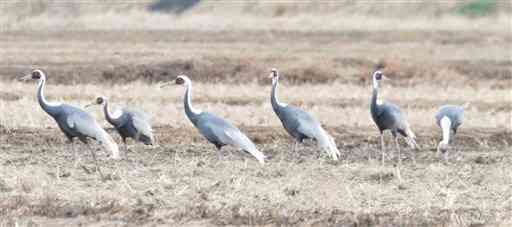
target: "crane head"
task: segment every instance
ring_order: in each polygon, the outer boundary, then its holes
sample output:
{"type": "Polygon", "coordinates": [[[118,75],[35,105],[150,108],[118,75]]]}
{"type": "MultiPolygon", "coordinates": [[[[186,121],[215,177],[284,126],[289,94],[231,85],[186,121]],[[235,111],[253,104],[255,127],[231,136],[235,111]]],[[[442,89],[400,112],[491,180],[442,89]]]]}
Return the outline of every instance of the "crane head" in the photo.
{"type": "Polygon", "coordinates": [[[97,97],[95,101],[96,104],[100,105],[106,102],[106,97],[100,96],[101,97],[97,97]]]}
{"type": "MultiPolygon", "coordinates": [[[[190,84],[191,82],[189,78],[185,75],[180,75],[174,80],[174,85],[175,84],[179,85],[184,84],[190,84]]],[[[172,85],[173,83],[172,83],[173,81],[170,81],[166,82],[160,83],[160,88],[166,87],[172,85]]]]}
{"type": "Polygon", "coordinates": [[[45,73],[40,69],[34,69],[30,74],[26,75],[19,79],[23,80],[21,81],[26,81],[31,79],[36,80],[44,79],[45,77],[45,73]]]}
{"type": "Polygon", "coordinates": [[[278,70],[276,68],[272,68],[271,71],[270,76],[269,74],[269,78],[276,78],[280,75],[278,75],[278,70]]]}
{"type": "Polygon", "coordinates": [[[103,96],[100,96],[96,98],[94,102],[91,103],[84,106],[84,108],[86,108],[96,105],[102,105],[106,103],[107,99],[107,98],[103,96]]]}
{"type": "Polygon", "coordinates": [[[440,152],[445,153],[449,148],[449,147],[448,143],[447,143],[443,141],[439,142],[437,149],[438,154],[440,152]]]}
{"type": "Polygon", "coordinates": [[[390,80],[389,78],[384,75],[382,71],[378,70],[376,71],[375,71],[373,75],[374,79],[378,81],[383,80],[390,80]]]}
{"type": "Polygon", "coordinates": [[[179,75],[175,80],[175,84],[180,85],[184,84],[187,85],[191,83],[191,80],[185,75],[179,75]]]}

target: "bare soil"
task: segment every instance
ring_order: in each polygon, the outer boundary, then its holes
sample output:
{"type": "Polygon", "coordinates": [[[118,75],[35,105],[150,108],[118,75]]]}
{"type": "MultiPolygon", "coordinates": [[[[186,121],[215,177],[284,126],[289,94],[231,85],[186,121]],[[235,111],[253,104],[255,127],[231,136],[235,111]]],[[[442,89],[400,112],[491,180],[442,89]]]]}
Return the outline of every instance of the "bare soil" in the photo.
{"type": "Polygon", "coordinates": [[[487,224],[509,222],[512,209],[510,202],[512,177],[508,172],[503,175],[495,171],[506,171],[512,163],[510,156],[511,132],[493,129],[464,129],[458,135],[448,163],[443,163],[435,150],[438,135],[430,135],[432,128],[418,131],[418,143],[423,146],[417,151],[403,150],[403,166],[398,170],[396,155],[389,155],[383,168],[379,163],[380,153],[377,134],[374,129],[362,130],[370,133],[344,128],[329,128],[343,153],[341,162],[332,162],[311,143],[301,146],[297,152],[291,152],[292,142],[282,128],[249,126],[242,128],[270,158],[265,166],[260,166],[249,156],[231,148],[225,149],[223,156],[219,157],[213,145],[209,145],[192,127],[177,128],[163,126],[155,129],[161,147],[153,148],[136,145],[130,148],[121,161],[112,161],[100,150],[100,166],[107,179],[102,181],[97,174],[87,146],[76,144],[80,159],[76,165],[70,148],[57,129],[20,129],[1,133],[3,178],[0,182],[1,196],[0,215],[4,217],[2,224],[29,223],[40,225],[134,225],[282,225],[323,226],[338,225],[361,226],[433,226],[487,224]]]}
{"type": "Polygon", "coordinates": [[[464,29],[460,31],[440,30],[347,30],[303,32],[274,29],[261,31],[147,30],[4,31],[0,35],[0,180],[0,226],[236,226],[245,225],[292,226],[512,226],[512,188],[511,157],[512,132],[510,92],[512,88],[511,33],[506,31],[464,29]],[[81,105],[104,93],[120,104],[135,104],[157,116],[155,130],[159,147],[147,147],[136,144],[126,148],[122,146],[123,159],[115,162],[95,145],[67,144],[63,135],[35,103],[34,86],[13,81],[37,66],[48,71],[47,98],[81,105]],[[232,148],[225,148],[220,155],[182,116],[182,88],[161,91],[151,84],[171,80],[181,73],[189,75],[195,83],[194,104],[228,118],[245,132],[270,159],[262,167],[251,157],[232,148]],[[278,67],[283,76],[282,98],[314,113],[334,137],[342,153],[341,161],[333,162],[310,141],[292,152],[293,143],[267,107],[269,83],[267,76],[271,67],[278,67]],[[392,81],[387,82],[384,99],[393,101],[406,111],[417,135],[420,149],[412,152],[402,141],[402,166],[397,166],[398,160],[393,143],[387,134],[386,164],[381,166],[378,133],[367,116],[371,71],[381,66],[392,81]],[[438,106],[448,103],[464,104],[470,102],[466,122],[457,134],[447,163],[434,151],[441,135],[431,116],[438,106]],[[89,151],[96,150],[105,179],[101,179],[89,151]]]}
{"type": "Polygon", "coordinates": [[[273,30],[264,32],[244,31],[220,32],[175,31],[88,31],[44,32],[5,32],[0,39],[5,55],[0,66],[0,79],[12,80],[29,71],[31,67],[45,67],[53,83],[67,84],[94,83],[125,83],[135,81],[156,82],[167,81],[180,74],[186,74],[195,81],[212,82],[245,83],[253,81],[265,83],[269,68],[279,67],[286,76],[282,79],[294,84],[311,83],[327,83],[335,81],[356,84],[367,84],[371,73],[376,67],[383,67],[388,76],[396,80],[391,83],[407,85],[436,82],[450,85],[467,84],[475,87],[482,81],[490,81],[496,89],[510,88],[512,62],[506,49],[512,42],[512,34],[480,31],[378,31],[308,32],[288,32],[273,30]]]}

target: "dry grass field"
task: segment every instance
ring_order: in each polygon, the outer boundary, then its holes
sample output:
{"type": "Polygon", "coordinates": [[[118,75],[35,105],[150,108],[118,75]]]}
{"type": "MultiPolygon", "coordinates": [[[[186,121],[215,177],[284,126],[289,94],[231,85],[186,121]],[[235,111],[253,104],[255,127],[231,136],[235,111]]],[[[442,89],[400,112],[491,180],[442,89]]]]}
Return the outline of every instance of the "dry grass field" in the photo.
{"type": "MultiPolygon", "coordinates": [[[[480,17],[462,16],[451,12],[462,7],[458,1],[418,1],[413,4],[362,2],[269,2],[205,1],[179,15],[135,10],[150,3],[143,1],[106,4],[92,0],[74,4],[64,1],[39,1],[27,7],[27,0],[0,4],[0,124],[0,226],[392,226],[512,226],[512,70],[510,18],[510,2],[498,1],[491,15],[480,17]],[[111,160],[99,147],[74,144],[82,151],[78,160],[74,160],[71,147],[52,119],[41,110],[36,101],[36,83],[16,80],[34,68],[44,68],[48,73],[46,99],[83,107],[100,95],[108,96],[115,107],[136,107],[151,115],[159,147],[131,144],[129,151],[121,146],[122,161],[111,160]],[[160,87],[159,83],[172,80],[182,72],[194,80],[193,103],[197,108],[215,113],[240,127],[270,159],[262,167],[251,157],[233,148],[225,148],[224,156],[219,158],[214,147],[203,138],[186,118],[183,109],[183,86],[160,87]],[[379,164],[379,133],[370,118],[371,72],[379,64],[389,78],[382,86],[382,98],[401,106],[418,138],[419,151],[405,150],[401,168],[396,167],[397,160],[389,133],[387,139],[389,157],[384,167],[379,164]],[[333,162],[312,143],[306,143],[295,153],[291,151],[293,143],[272,111],[269,100],[271,80],[267,78],[271,67],[280,68],[281,82],[279,93],[281,101],[299,106],[318,118],[335,139],[342,154],[341,161],[333,162]],[[439,105],[470,103],[447,163],[435,153],[441,134],[433,119],[439,105]],[[96,149],[105,178],[101,180],[87,149],[96,149]]],[[[104,120],[99,108],[88,108],[120,144],[120,138],[104,120]]]]}

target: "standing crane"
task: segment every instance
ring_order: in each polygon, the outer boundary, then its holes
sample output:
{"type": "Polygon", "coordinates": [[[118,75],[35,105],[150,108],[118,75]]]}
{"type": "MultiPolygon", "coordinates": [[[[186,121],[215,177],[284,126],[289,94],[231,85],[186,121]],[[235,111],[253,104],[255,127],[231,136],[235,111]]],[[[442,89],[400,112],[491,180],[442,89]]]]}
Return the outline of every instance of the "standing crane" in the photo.
{"type": "MultiPolygon", "coordinates": [[[[261,164],[264,164],[265,156],[262,152],[259,151],[251,140],[237,128],[232,125],[225,120],[211,113],[198,110],[192,107],[191,100],[192,82],[186,75],[179,75],[174,83],[179,85],[183,84],[186,88],[184,100],[184,107],[186,115],[188,118],[204,137],[211,143],[215,145],[219,152],[224,145],[232,145],[241,149],[255,157],[261,164]]],[[[162,85],[163,86],[169,85],[169,83],[162,85]]]]}
{"type": "Polygon", "coordinates": [[[373,75],[373,93],[372,93],[370,109],[372,118],[379,130],[381,143],[382,164],[384,164],[384,134],[383,134],[385,130],[390,130],[394,138],[398,155],[399,164],[401,164],[400,146],[398,140],[398,134],[402,135],[405,139],[409,146],[414,149],[418,147],[415,141],[415,135],[411,129],[405,117],[402,113],[398,106],[388,102],[384,102],[378,99],[378,95],[380,80],[387,79],[380,70],[376,70],[373,75]]]}
{"type": "Polygon", "coordinates": [[[271,103],[273,110],[280,120],[283,126],[290,136],[296,139],[293,149],[295,153],[298,143],[302,143],[304,139],[313,139],[317,142],[319,147],[327,152],[333,160],[338,160],[340,153],[336,146],[334,139],[324,130],[319,122],[306,112],[298,108],[279,102],[277,95],[277,89],[279,77],[278,69],[272,68],[269,78],[272,78],[271,103]]]}
{"type": "Polygon", "coordinates": [[[452,132],[454,137],[457,132],[458,127],[462,124],[464,116],[464,106],[450,105],[442,105],[435,116],[436,122],[438,126],[442,129],[443,139],[439,143],[437,149],[437,153],[443,152],[445,161],[447,158],[447,151],[452,140],[450,136],[452,132]]]}
{"type": "MultiPolygon", "coordinates": [[[[36,69],[31,72],[33,73],[26,75],[21,79],[25,81],[31,79],[38,81],[37,96],[38,101],[42,109],[55,120],[60,129],[65,135],[73,147],[73,140],[76,136],[83,144],[88,144],[88,138],[91,138],[95,140],[104,147],[104,149],[112,153],[112,158],[119,159],[119,152],[117,144],[115,142],[110,136],[96,121],[90,114],[76,107],[66,104],[54,102],[49,102],[45,99],[44,92],[46,77],[44,71],[40,69],[36,69]]],[[[95,153],[93,149],[90,149],[92,155],[99,172],[102,175],[98,165],[95,153]]]]}
{"type": "Polygon", "coordinates": [[[108,108],[108,98],[101,96],[96,98],[96,99],[93,103],[86,105],[86,108],[90,106],[97,105],[102,105],[104,114],[106,119],[116,130],[120,135],[125,146],[127,149],[127,144],[126,139],[131,138],[136,141],[140,141],[146,145],[152,145],[156,142],[154,142],[153,130],[149,122],[149,119],[145,113],[139,111],[127,109],[117,110],[111,113],[108,108]]]}

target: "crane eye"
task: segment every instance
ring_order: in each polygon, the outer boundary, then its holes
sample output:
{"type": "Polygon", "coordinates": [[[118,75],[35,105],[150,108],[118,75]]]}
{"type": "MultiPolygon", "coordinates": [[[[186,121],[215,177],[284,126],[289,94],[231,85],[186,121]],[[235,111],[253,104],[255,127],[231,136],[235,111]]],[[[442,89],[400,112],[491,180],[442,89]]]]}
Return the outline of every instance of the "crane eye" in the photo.
{"type": "Polygon", "coordinates": [[[32,75],[32,79],[40,79],[41,77],[41,75],[39,71],[37,70],[35,71],[33,71],[32,75]]]}
{"type": "Polygon", "coordinates": [[[98,104],[102,104],[103,102],[103,98],[99,97],[96,99],[96,103],[98,104]]]}
{"type": "Polygon", "coordinates": [[[183,78],[179,77],[175,80],[176,85],[177,84],[184,84],[185,82],[185,80],[183,78]]]}
{"type": "Polygon", "coordinates": [[[375,76],[376,80],[381,80],[382,78],[382,73],[381,72],[377,72],[375,76]]]}

